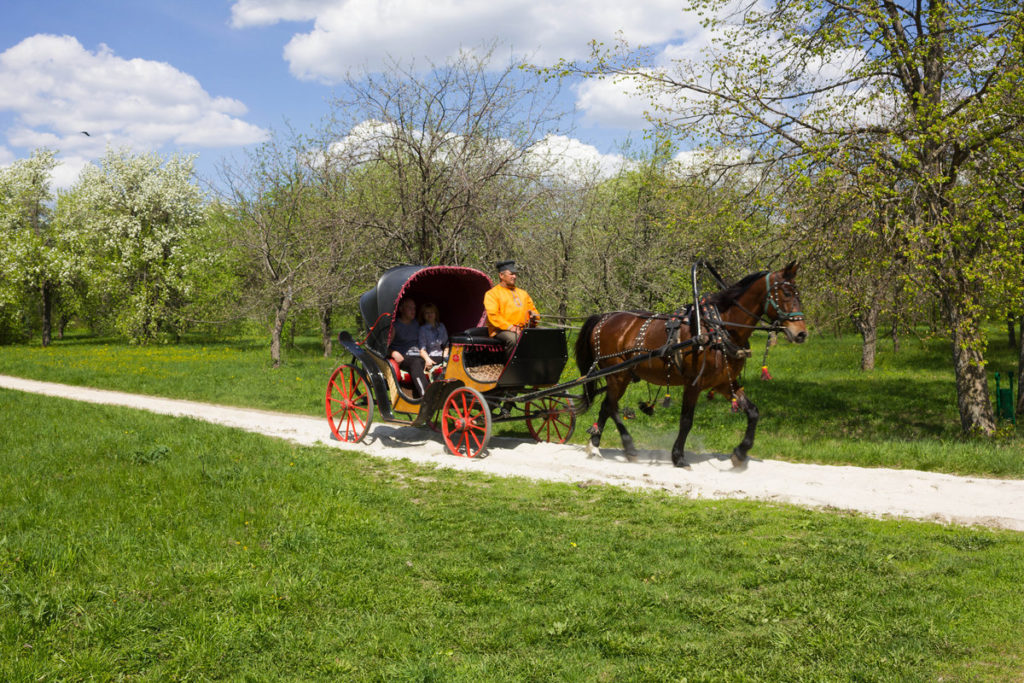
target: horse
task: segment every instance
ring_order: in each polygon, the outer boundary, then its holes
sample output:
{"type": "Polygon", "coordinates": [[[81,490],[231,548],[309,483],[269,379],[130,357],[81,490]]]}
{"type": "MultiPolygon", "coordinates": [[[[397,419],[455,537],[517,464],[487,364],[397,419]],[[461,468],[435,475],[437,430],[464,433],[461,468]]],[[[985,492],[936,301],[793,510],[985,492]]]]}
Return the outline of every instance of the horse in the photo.
{"type": "MultiPolygon", "coordinates": [[[[671,450],[672,462],[677,467],[685,467],[684,446],[693,421],[694,409],[700,394],[706,390],[732,397],[734,409],[742,409],[747,415],[746,433],[730,457],[734,467],[745,467],[760,415],[738,382],[746,359],[750,356],[749,340],[755,329],[782,331],[790,342],[803,343],[808,336],[795,281],[799,263],[792,261],[782,270],[756,272],[717,292],[701,299],[698,312],[690,305],[670,315],[620,311],[590,316],[583,325],[575,345],[575,357],[581,376],[625,362],[642,354],[650,354],[649,359],[607,376],[606,395],[591,433],[588,452],[598,448],[606,421],[610,416],[618,429],[627,458],[636,463],[637,451],[619,412],[619,401],[630,383],[642,380],[661,386],[685,386],[677,437],[671,450]],[[768,329],[758,325],[765,318],[772,324],[768,329]]],[[[586,412],[599,392],[594,382],[587,382],[577,413],[586,412]]]]}

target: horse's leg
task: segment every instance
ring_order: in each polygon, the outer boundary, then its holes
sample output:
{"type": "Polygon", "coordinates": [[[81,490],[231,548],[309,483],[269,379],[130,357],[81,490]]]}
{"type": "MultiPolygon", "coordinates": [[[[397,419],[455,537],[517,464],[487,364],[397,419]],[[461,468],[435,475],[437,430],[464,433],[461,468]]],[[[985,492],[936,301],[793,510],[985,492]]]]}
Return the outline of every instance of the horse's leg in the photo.
{"type": "Polygon", "coordinates": [[[608,408],[608,398],[606,396],[601,405],[597,419],[593,425],[588,430],[591,436],[587,446],[587,451],[588,457],[594,454],[599,447],[604,427],[609,415],[608,408]]]}
{"type": "Polygon", "coordinates": [[[692,426],[695,407],[701,389],[688,384],[683,395],[678,434],[671,451],[673,466],[682,467],[686,466],[684,458],[685,452],[685,443],[692,426]]]}
{"type": "Polygon", "coordinates": [[[612,412],[611,416],[619,432],[625,454],[630,462],[637,462],[637,452],[631,436],[617,409],[612,412]]]}
{"type": "MultiPolygon", "coordinates": [[[[611,405],[613,387],[610,381],[606,388],[606,395],[601,405],[597,419],[593,425],[588,430],[591,436],[586,449],[588,457],[593,456],[599,447],[603,430],[607,420],[611,416],[612,404],[611,405]]],[[[616,403],[618,397],[614,397],[616,403]]]]}
{"type": "Polygon", "coordinates": [[[745,466],[748,457],[748,453],[753,444],[757,425],[759,418],[759,413],[756,407],[746,396],[742,389],[739,389],[736,394],[737,402],[738,407],[744,410],[747,416],[747,427],[742,441],[734,450],[731,456],[732,463],[736,467],[741,467],[745,466]]]}
{"type": "MultiPolygon", "coordinates": [[[[606,419],[611,418],[618,429],[625,453],[629,461],[636,462],[637,454],[633,440],[626,427],[619,412],[619,400],[624,394],[629,384],[629,377],[620,373],[609,377],[607,385],[607,394],[601,408],[598,425],[598,440],[606,419]]],[[[595,445],[593,436],[591,443],[595,445]]]]}

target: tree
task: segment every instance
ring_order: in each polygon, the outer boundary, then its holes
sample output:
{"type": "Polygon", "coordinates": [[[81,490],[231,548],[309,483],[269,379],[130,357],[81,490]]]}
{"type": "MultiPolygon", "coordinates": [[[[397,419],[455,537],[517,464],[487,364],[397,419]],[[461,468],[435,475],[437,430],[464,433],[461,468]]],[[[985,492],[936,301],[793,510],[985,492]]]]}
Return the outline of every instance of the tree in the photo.
{"type": "MultiPolygon", "coordinates": [[[[307,204],[307,219],[310,229],[318,236],[319,250],[311,265],[309,276],[311,307],[315,308],[319,322],[324,357],[330,357],[332,348],[332,316],[339,307],[355,308],[356,294],[368,288],[378,272],[377,266],[381,261],[386,248],[362,230],[358,220],[359,211],[355,204],[359,183],[369,180],[353,172],[352,168],[334,157],[331,163],[319,163],[310,165],[312,188],[307,204]]],[[[315,159],[331,159],[330,153],[322,150],[315,159]]]]}
{"type": "Polygon", "coordinates": [[[593,273],[590,267],[592,248],[599,236],[605,234],[606,206],[601,190],[603,179],[599,168],[581,163],[560,173],[553,173],[541,183],[532,184],[534,196],[518,216],[512,232],[512,246],[505,254],[494,254],[494,247],[482,253],[495,255],[497,260],[515,254],[526,274],[528,287],[544,315],[545,321],[557,324],[569,324],[570,312],[577,315],[584,312],[582,305],[586,299],[583,292],[591,281],[593,273]]]}
{"type": "Polygon", "coordinates": [[[939,300],[951,338],[961,427],[967,432],[990,433],[995,427],[984,368],[984,302],[994,288],[1021,287],[1023,222],[1006,192],[1011,178],[1022,176],[1024,158],[1018,135],[1024,122],[1024,12],[1015,1],[875,0],[852,4],[831,0],[780,0],[767,6],[749,2],[737,6],[724,0],[694,0],[689,9],[702,13],[713,39],[704,61],[676,61],[667,67],[653,66],[643,52],[600,53],[593,64],[581,68],[600,77],[632,77],[654,96],[658,121],[714,146],[744,151],[743,162],[752,168],[784,170],[783,178],[830,174],[858,192],[871,191],[860,226],[868,232],[887,217],[897,234],[896,247],[912,274],[907,283],[924,288],[939,300]]]}
{"type": "Polygon", "coordinates": [[[278,135],[249,151],[244,165],[224,165],[221,173],[231,193],[229,202],[236,225],[235,236],[236,244],[246,258],[247,290],[259,306],[269,307],[272,312],[271,329],[271,360],[275,368],[281,365],[282,337],[285,325],[293,311],[310,294],[315,277],[314,273],[326,250],[324,236],[311,219],[315,210],[311,160],[315,157],[303,140],[293,136],[288,138],[278,135]]]}
{"type": "Polygon", "coordinates": [[[62,292],[66,292],[68,284],[74,277],[80,259],[69,243],[62,223],[54,217],[54,197],[51,189],[52,171],[58,164],[55,152],[44,148],[36,150],[29,159],[20,160],[0,171],[0,233],[3,243],[0,247],[0,308],[9,308],[15,316],[39,320],[42,346],[51,344],[54,319],[58,312],[62,292]]]}
{"type": "Polygon", "coordinates": [[[50,344],[51,316],[54,289],[48,251],[51,245],[49,218],[51,201],[50,178],[53,169],[56,165],[55,152],[44,149],[35,151],[30,159],[20,160],[8,167],[0,170],[0,231],[3,235],[3,246],[0,252],[0,264],[4,293],[1,300],[15,310],[22,309],[32,301],[38,305],[42,324],[42,342],[45,347],[50,344]]]}
{"type": "Polygon", "coordinates": [[[173,156],[167,159],[152,153],[136,154],[127,149],[108,149],[98,166],[86,166],[73,188],[68,210],[84,243],[88,244],[90,288],[105,310],[103,316],[111,321],[115,330],[133,342],[149,342],[162,333],[178,334],[183,326],[182,312],[188,303],[196,277],[209,266],[202,257],[188,248],[205,226],[205,202],[203,194],[193,180],[193,157],[173,156]]]}
{"type": "Polygon", "coordinates": [[[507,243],[510,223],[532,195],[525,180],[537,174],[537,161],[530,153],[546,135],[557,133],[561,114],[553,107],[557,93],[515,61],[496,68],[492,50],[481,54],[465,51],[443,65],[431,64],[419,71],[412,65],[390,62],[382,73],[351,73],[334,105],[334,119],[325,134],[331,162],[362,167],[365,181],[354,186],[353,204],[365,236],[390,245],[390,263],[462,264],[470,257],[470,245],[507,243]]]}

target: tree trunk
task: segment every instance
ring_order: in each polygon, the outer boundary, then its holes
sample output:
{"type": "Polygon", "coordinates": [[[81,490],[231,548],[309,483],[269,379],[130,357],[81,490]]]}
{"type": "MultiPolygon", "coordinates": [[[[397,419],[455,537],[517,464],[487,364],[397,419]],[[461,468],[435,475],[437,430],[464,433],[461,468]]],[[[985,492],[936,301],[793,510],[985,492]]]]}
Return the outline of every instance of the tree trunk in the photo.
{"type": "Polygon", "coordinates": [[[962,430],[966,433],[992,434],[995,429],[995,417],[989,394],[983,353],[984,345],[980,329],[976,319],[963,313],[955,302],[947,301],[947,311],[952,337],[952,349],[956,382],[957,398],[962,430]]]}
{"type": "Polygon", "coordinates": [[[52,338],[52,327],[53,291],[53,284],[48,280],[43,282],[41,289],[42,303],[42,346],[47,347],[51,344],[52,338]]]}
{"type": "MultiPolygon", "coordinates": [[[[1007,317],[1007,326],[1009,347],[1013,350],[1017,348],[1015,329],[1015,321],[1013,317],[1007,317]]],[[[1024,336],[1024,328],[1022,328],[1022,336],[1024,336]]]]}
{"type": "Polygon", "coordinates": [[[882,303],[875,292],[867,309],[857,314],[854,318],[854,323],[862,337],[862,347],[861,370],[874,370],[877,347],[878,320],[882,303]]]}
{"type": "Polygon", "coordinates": [[[892,344],[893,353],[897,354],[900,350],[899,328],[901,320],[901,305],[903,293],[903,284],[897,279],[892,300],[892,319],[890,333],[892,344]]]}
{"type": "Polygon", "coordinates": [[[320,309],[319,314],[323,352],[324,359],[330,357],[332,350],[331,326],[332,310],[330,306],[325,306],[320,309]]]}
{"type": "Polygon", "coordinates": [[[1017,383],[1017,400],[1015,412],[1017,416],[1024,416],[1024,394],[1021,390],[1021,382],[1024,381],[1024,315],[1022,315],[1019,321],[1019,325],[1021,332],[1019,336],[1018,374],[1017,383]]]}
{"type": "Polygon", "coordinates": [[[272,341],[271,348],[272,366],[277,369],[281,364],[281,352],[283,331],[286,324],[291,303],[291,296],[282,296],[279,301],[275,313],[274,322],[272,328],[272,341]]]}

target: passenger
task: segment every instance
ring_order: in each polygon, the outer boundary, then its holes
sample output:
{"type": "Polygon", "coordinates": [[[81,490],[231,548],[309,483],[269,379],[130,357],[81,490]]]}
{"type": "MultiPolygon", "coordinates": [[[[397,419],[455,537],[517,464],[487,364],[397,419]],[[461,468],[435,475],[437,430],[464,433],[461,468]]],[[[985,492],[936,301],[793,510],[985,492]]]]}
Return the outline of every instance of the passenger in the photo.
{"type": "Polygon", "coordinates": [[[511,355],[524,328],[536,326],[540,316],[532,299],[526,291],[516,287],[517,269],[515,262],[510,259],[496,264],[499,275],[499,284],[486,292],[484,298],[484,305],[487,316],[487,324],[490,335],[503,343],[507,355],[511,355]]]}
{"type": "Polygon", "coordinates": [[[446,357],[448,342],[448,334],[445,326],[439,319],[439,312],[437,306],[432,303],[427,303],[420,309],[420,324],[418,342],[420,355],[423,359],[427,373],[436,365],[443,363],[446,357]]]}
{"type": "Polygon", "coordinates": [[[389,348],[389,356],[399,364],[399,368],[407,370],[412,378],[414,398],[420,398],[426,390],[427,382],[424,372],[424,361],[419,352],[419,325],[416,319],[416,302],[410,298],[403,298],[399,304],[398,309],[398,316],[393,323],[393,336],[389,348]]]}

